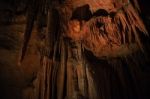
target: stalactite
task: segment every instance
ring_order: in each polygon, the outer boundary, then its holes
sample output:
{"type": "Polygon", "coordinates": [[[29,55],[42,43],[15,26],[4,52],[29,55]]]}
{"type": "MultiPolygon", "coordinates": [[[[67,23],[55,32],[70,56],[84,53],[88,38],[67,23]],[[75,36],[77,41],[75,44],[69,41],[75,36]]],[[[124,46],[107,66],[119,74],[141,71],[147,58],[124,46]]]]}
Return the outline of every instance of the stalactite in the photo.
{"type": "Polygon", "coordinates": [[[59,90],[57,94],[57,98],[59,99],[63,99],[61,98],[65,96],[63,95],[66,94],[64,91],[66,87],[65,85],[66,83],[65,79],[66,81],[66,68],[65,70],[66,66],[67,58],[66,60],[67,56],[66,58],[66,47],[64,42],[60,42],[62,43],[62,48],[60,53],[61,55],[61,59],[60,57],[61,62],[60,65],[59,63],[60,67],[58,70],[57,83],[57,90],[59,90]]]}
{"type": "MultiPolygon", "coordinates": [[[[115,13],[113,17],[111,16],[109,11],[104,11],[108,14],[104,15],[97,16],[96,17],[94,13],[88,20],[80,20],[84,17],[81,14],[81,19],[74,19],[73,12],[75,8],[71,0],[62,3],[53,3],[46,0],[44,1],[41,0],[37,1],[33,1],[31,6],[35,3],[35,8],[31,7],[28,12],[27,24],[25,33],[24,42],[21,59],[22,60],[25,54],[26,50],[30,37],[34,24],[35,20],[37,16],[37,24],[39,21],[39,26],[41,22],[40,18],[46,9],[47,21],[45,28],[46,28],[45,40],[44,44],[40,50],[41,58],[41,68],[38,72],[34,91],[36,99],[79,99],[83,98],[92,99],[97,99],[98,96],[102,98],[102,99],[111,98],[112,90],[111,91],[112,77],[111,73],[115,75],[115,79],[119,80],[119,83],[123,90],[122,96],[117,96],[120,97],[128,98],[131,94],[128,88],[129,81],[126,80],[127,75],[125,72],[126,64],[124,56],[130,54],[138,50],[139,50],[139,46],[142,50],[142,46],[139,35],[139,31],[143,33],[143,35],[147,35],[147,32],[143,23],[139,17],[138,14],[130,3],[124,4],[126,0],[115,4],[115,13]],[[96,88],[95,80],[90,69],[90,64],[93,68],[94,65],[99,67],[94,68],[100,68],[100,84],[99,88],[96,88]],[[96,57],[93,63],[90,63],[92,60],[87,60],[86,54],[84,57],[85,50],[87,50],[92,53],[93,56],[96,57]],[[102,63],[103,56],[106,63],[102,63]],[[129,46],[135,45],[135,49],[129,46]],[[118,53],[123,51],[123,54],[118,53]],[[109,60],[110,57],[113,60],[109,60]],[[39,7],[40,3],[42,6],[39,7]],[[35,13],[38,12],[38,14],[35,13]]],[[[132,68],[129,69],[135,73],[138,73],[139,71],[132,68]]],[[[133,78],[138,75],[132,74],[133,78]]],[[[104,0],[100,3],[104,4],[104,0]]],[[[138,65],[134,61],[133,66],[134,64],[138,65]]],[[[38,26],[38,28],[44,28],[42,27],[38,26]]],[[[114,85],[117,87],[118,85],[114,85]]]]}
{"type": "Polygon", "coordinates": [[[40,3],[36,1],[38,0],[32,0],[27,11],[27,18],[25,31],[24,35],[24,39],[21,53],[20,61],[22,61],[25,55],[30,38],[31,34],[31,33],[33,29],[34,22],[37,14],[39,4],[37,3],[40,3]]]}

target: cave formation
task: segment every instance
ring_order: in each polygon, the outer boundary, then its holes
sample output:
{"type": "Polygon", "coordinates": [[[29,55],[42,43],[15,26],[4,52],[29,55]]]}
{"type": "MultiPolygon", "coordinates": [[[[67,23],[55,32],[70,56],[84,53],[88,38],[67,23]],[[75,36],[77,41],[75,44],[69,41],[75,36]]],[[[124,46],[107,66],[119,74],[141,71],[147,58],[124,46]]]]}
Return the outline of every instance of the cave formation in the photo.
{"type": "Polygon", "coordinates": [[[136,0],[6,0],[8,1],[2,0],[0,2],[0,53],[2,57],[0,59],[0,99],[149,99],[150,85],[150,71],[149,64],[150,58],[149,37],[150,15],[148,1],[136,0]]]}

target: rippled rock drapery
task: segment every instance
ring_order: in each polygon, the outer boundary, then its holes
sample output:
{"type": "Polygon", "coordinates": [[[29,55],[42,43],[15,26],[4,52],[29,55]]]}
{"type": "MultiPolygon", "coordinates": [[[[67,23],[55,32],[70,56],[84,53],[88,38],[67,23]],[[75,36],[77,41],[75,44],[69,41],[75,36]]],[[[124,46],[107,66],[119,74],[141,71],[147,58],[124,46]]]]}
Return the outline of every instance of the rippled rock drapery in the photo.
{"type": "MultiPolygon", "coordinates": [[[[144,25],[138,14],[139,7],[137,4],[133,7],[132,3],[128,0],[85,0],[71,0],[61,1],[33,0],[30,7],[28,9],[28,17],[26,29],[24,37],[25,37],[23,46],[22,51],[22,55],[19,61],[22,61],[25,55],[35,19],[37,23],[37,29],[40,33],[46,32],[38,38],[40,39],[38,46],[39,50],[41,54],[41,69],[38,71],[34,89],[32,94],[26,96],[27,98],[36,99],[100,99],[107,99],[111,98],[126,99],[130,97],[135,97],[140,99],[140,96],[142,96],[141,89],[139,86],[141,83],[135,81],[141,79],[140,74],[141,73],[139,64],[144,65],[141,61],[135,62],[136,60],[140,60],[140,56],[142,55],[143,47],[140,40],[140,35],[148,35],[144,25]],[[139,53],[139,57],[134,53],[139,53]],[[42,20],[43,16],[46,20],[42,20]]],[[[133,0],[134,2],[137,0],[133,0]]]]}

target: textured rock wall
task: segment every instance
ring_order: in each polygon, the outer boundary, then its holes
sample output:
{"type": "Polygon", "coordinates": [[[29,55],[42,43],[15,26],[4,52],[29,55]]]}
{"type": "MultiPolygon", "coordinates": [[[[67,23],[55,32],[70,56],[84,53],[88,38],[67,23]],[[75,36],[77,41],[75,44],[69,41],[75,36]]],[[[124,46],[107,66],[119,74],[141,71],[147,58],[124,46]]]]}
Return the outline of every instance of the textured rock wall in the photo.
{"type": "Polygon", "coordinates": [[[35,37],[36,31],[33,31],[33,34],[32,39],[29,45],[29,50],[27,51],[27,55],[24,57],[28,57],[21,63],[24,65],[20,66],[19,67],[18,62],[20,51],[21,45],[22,43],[23,35],[25,28],[26,21],[25,10],[26,3],[18,1],[18,5],[17,3],[10,0],[4,0],[0,1],[0,65],[1,69],[0,70],[0,99],[21,99],[22,92],[22,88],[23,89],[31,85],[29,85],[32,80],[34,76],[34,72],[35,74],[38,66],[39,68],[39,59],[37,51],[35,51],[36,47],[35,41],[36,41],[35,37]]]}
{"type": "MultiPolygon", "coordinates": [[[[32,88],[32,81],[33,81],[39,66],[40,56],[39,57],[38,52],[36,49],[36,32],[34,29],[32,36],[27,53],[21,67],[18,64],[18,60],[20,52],[21,45],[25,28],[26,19],[25,16],[25,12],[26,4],[28,0],[1,0],[0,3],[0,68],[0,99],[22,99],[21,94],[22,96],[22,90],[26,89],[24,94],[29,94],[30,92],[30,88],[32,88]],[[12,1],[16,1],[20,4],[18,4],[12,1]]],[[[145,95],[145,99],[148,97],[149,93],[149,88],[150,88],[149,84],[150,80],[149,81],[150,70],[149,65],[147,65],[142,69],[143,75],[142,74],[143,80],[143,84],[145,89],[144,93],[145,95]]],[[[112,71],[105,67],[108,63],[102,61],[101,60],[99,64],[103,67],[104,67],[102,71],[102,68],[98,67],[99,68],[95,68],[95,72],[100,72],[100,75],[102,75],[104,71],[105,71],[107,77],[111,74],[107,74],[107,71],[108,72],[112,71]]],[[[150,24],[149,15],[144,8],[148,9],[141,0],[139,1],[141,1],[143,5],[142,6],[144,13],[142,14],[146,15],[145,20],[148,26],[150,24]]],[[[122,59],[118,59],[120,60],[117,62],[114,60],[111,61],[111,64],[115,64],[117,67],[118,62],[122,64],[122,59]]],[[[101,79],[99,81],[97,78],[97,84],[98,83],[105,83],[103,80],[103,76],[101,76],[101,79]]],[[[146,43],[143,41],[145,44],[148,51],[149,41],[146,43]]],[[[107,88],[103,87],[100,89],[104,90],[107,88]]],[[[132,68],[132,62],[127,63],[131,65],[132,68]]],[[[142,55],[139,59],[140,60],[142,59],[142,55]]],[[[136,70],[132,69],[133,73],[136,70]]],[[[95,62],[96,58],[92,60],[95,62]]],[[[96,75],[98,79],[100,76],[96,75]]],[[[150,63],[147,62],[147,64],[150,64],[150,63]]],[[[107,98],[110,96],[106,95],[107,96],[109,96],[105,98],[107,98]]],[[[113,88],[115,89],[115,85],[113,88]]],[[[112,74],[111,77],[113,76],[112,74]]]]}

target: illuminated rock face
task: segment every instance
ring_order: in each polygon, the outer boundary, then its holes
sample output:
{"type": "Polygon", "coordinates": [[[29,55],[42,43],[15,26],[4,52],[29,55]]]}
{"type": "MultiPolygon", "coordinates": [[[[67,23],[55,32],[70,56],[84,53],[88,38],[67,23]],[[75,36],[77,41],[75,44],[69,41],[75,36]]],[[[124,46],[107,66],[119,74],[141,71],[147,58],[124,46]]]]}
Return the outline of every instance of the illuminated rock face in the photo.
{"type": "MultiPolygon", "coordinates": [[[[145,35],[147,31],[142,21],[139,17],[137,12],[129,1],[125,0],[121,1],[103,0],[68,0],[61,3],[55,2],[46,10],[47,19],[46,26],[40,27],[41,31],[46,28],[46,31],[43,45],[39,47],[41,56],[41,69],[37,72],[37,77],[34,83],[35,86],[34,91],[35,95],[35,99],[85,99],[97,99],[101,98],[108,99],[107,94],[109,98],[112,90],[108,87],[112,80],[111,78],[113,73],[116,79],[121,79],[120,84],[124,84],[124,79],[120,78],[124,77],[123,71],[120,71],[125,67],[121,67],[125,64],[120,60],[120,57],[123,57],[140,50],[142,47],[139,37],[139,32],[145,35]],[[98,85],[97,81],[95,77],[103,81],[103,77],[105,79],[104,82],[98,85]],[[97,68],[100,68],[98,72],[94,75],[97,68]],[[118,58],[118,61],[112,58],[118,58]],[[117,73],[117,74],[114,73],[113,68],[117,73]],[[96,76],[101,73],[100,77],[96,76]],[[99,88],[100,86],[100,96],[99,93],[99,88]],[[108,61],[110,57],[112,60],[108,61]],[[115,75],[119,75],[117,78],[115,75]]],[[[31,32],[33,23],[36,10],[30,9],[34,11],[29,12],[30,15],[27,20],[27,25],[24,44],[27,48],[27,43],[31,32]]],[[[41,21],[39,17],[36,21],[41,21]]],[[[43,11],[43,9],[38,12],[43,11]]]]}
{"type": "Polygon", "coordinates": [[[120,1],[104,0],[92,0],[94,1],[86,0],[75,0],[77,1],[72,0],[63,1],[65,6],[59,7],[61,8],[57,11],[63,12],[59,15],[63,16],[61,20],[66,20],[65,24],[62,25],[66,26],[69,30],[70,31],[66,30],[66,35],[73,40],[82,41],[85,48],[93,52],[94,55],[98,57],[116,57],[127,54],[131,53],[141,48],[142,50],[141,40],[140,42],[139,33],[138,29],[139,30],[145,34],[147,34],[147,32],[144,25],[137,12],[133,7],[130,1],[126,0],[120,1]],[[126,49],[122,51],[121,52],[122,49],[126,49]],[[118,53],[119,50],[119,55],[118,53]]]}
{"type": "MultiPolygon", "coordinates": [[[[121,7],[120,4],[116,4],[112,3],[113,0],[108,1],[106,0],[73,0],[75,2],[71,1],[72,6],[70,17],[68,17],[68,23],[64,23],[65,26],[68,25],[67,32],[60,36],[66,40],[58,42],[60,46],[54,48],[59,48],[57,52],[57,56],[55,61],[52,61],[49,56],[50,50],[48,46],[44,47],[45,43],[45,33],[43,30],[41,35],[40,33],[40,38],[44,39],[43,41],[37,40],[36,41],[37,31],[35,27],[33,31],[32,35],[25,58],[22,63],[20,67],[17,65],[18,59],[20,52],[19,50],[25,28],[26,23],[25,12],[22,13],[22,9],[24,10],[25,6],[25,2],[18,10],[23,14],[13,15],[13,9],[9,6],[2,5],[0,8],[0,42],[0,56],[1,54],[0,63],[1,67],[0,72],[0,99],[22,99],[21,95],[22,89],[24,99],[67,99],[65,98],[72,99],[82,99],[93,96],[97,93],[98,95],[98,99],[127,99],[132,96],[132,99],[147,99],[146,94],[149,95],[149,91],[144,93],[145,98],[141,96],[140,82],[145,81],[143,86],[148,90],[149,80],[149,73],[144,70],[148,71],[149,65],[144,56],[139,50],[140,49],[139,44],[135,39],[135,35],[130,36],[131,41],[129,44],[128,32],[125,32],[127,38],[124,42],[123,35],[121,31],[122,27],[127,26],[126,31],[133,30],[129,27],[133,26],[133,28],[136,23],[136,28],[140,26],[137,21],[132,20],[132,22],[129,21],[129,16],[124,17],[123,13],[126,13],[124,8],[117,13],[115,18],[112,17],[117,11],[116,10],[121,7]],[[88,79],[84,78],[83,72],[86,68],[86,75],[88,79]],[[124,19],[127,19],[128,26],[126,23],[121,25],[120,23],[125,21],[124,19]],[[72,91],[71,86],[76,86],[76,91],[72,91]],[[146,68],[142,64],[148,65],[145,70],[143,68],[146,68]],[[121,15],[123,19],[122,21],[119,17],[121,15]],[[97,89],[95,93],[95,87],[92,86],[95,85],[97,89]],[[118,32],[118,35],[114,35],[114,33],[118,32]],[[88,90],[88,96],[87,94],[85,90],[88,90]],[[120,28],[115,29],[118,25],[120,28]],[[146,75],[145,79],[142,75],[146,75]],[[3,7],[7,8],[5,11],[3,7]],[[38,51],[40,50],[40,56],[38,51]],[[78,90],[78,86],[79,88],[81,91],[78,90]],[[141,69],[143,70],[141,74],[141,69]],[[118,22],[116,18],[119,20],[118,22]],[[74,67],[76,68],[69,68],[74,67]]],[[[63,4],[56,5],[62,7],[58,12],[63,9],[63,4]]],[[[60,17],[65,16],[65,14],[60,14],[60,17]]],[[[145,13],[150,10],[144,10],[145,13]]],[[[46,19],[39,16],[40,19],[46,19]]],[[[58,27],[57,30],[61,30],[58,27]]],[[[88,99],[94,99],[93,97],[88,99]]],[[[17,0],[20,2],[21,0],[17,0]]],[[[23,0],[26,2],[27,0],[23,0]]],[[[147,45],[149,46],[149,42],[147,45]]],[[[40,0],[33,0],[38,1],[40,0]]]]}
{"type": "Polygon", "coordinates": [[[105,7],[105,10],[109,11],[113,9],[114,9],[114,4],[113,6],[114,1],[112,0],[92,0],[94,1],[88,0],[75,0],[77,1],[73,0],[66,0],[65,3],[71,4],[73,8],[75,8],[83,6],[87,4],[90,6],[90,10],[93,12],[94,12],[99,9],[104,9],[105,7]]]}

